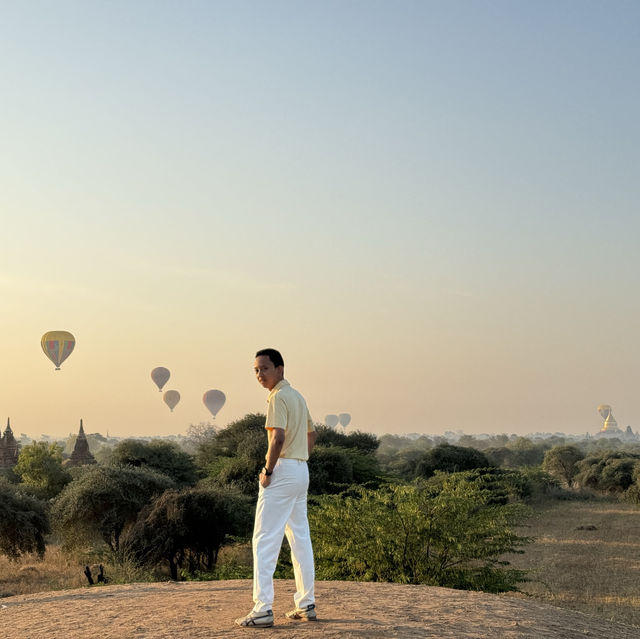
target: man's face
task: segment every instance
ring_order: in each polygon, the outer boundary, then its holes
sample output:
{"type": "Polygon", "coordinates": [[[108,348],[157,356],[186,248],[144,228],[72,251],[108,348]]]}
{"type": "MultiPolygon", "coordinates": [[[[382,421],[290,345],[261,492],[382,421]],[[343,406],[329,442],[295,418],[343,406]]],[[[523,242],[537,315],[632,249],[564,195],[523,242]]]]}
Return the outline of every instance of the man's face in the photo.
{"type": "Polygon", "coordinates": [[[283,379],[283,366],[275,367],[273,363],[269,357],[265,355],[261,355],[256,358],[254,366],[254,370],[258,381],[261,385],[271,391],[279,381],[283,379]]]}

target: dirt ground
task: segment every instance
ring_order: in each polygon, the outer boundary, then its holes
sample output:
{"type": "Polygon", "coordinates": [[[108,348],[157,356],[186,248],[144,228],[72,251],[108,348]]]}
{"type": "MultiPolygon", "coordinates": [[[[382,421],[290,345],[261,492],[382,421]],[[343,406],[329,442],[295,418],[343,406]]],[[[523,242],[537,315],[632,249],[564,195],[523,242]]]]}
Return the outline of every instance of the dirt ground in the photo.
{"type": "Polygon", "coordinates": [[[278,639],[341,638],[418,638],[485,639],[558,638],[640,639],[640,627],[607,622],[581,613],[557,608],[535,601],[505,596],[432,587],[391,584],[344,582],[317,582],[316,593],[319,621],[315,622],[289,621],[283,614],[292,607],[293,581],[277,580],[274,607],[276,625],[269,629],[241,628],[234,626],[234,619],[247,613],[251,607],[251,582],[246,580],[229,581],[165,583],[86,587],[81,589],[22,595],[0,599],[0,633],[4,639],[67,639],[98,637],[105,639],[182,639],[237,638],[257,634],[278,639]]]}

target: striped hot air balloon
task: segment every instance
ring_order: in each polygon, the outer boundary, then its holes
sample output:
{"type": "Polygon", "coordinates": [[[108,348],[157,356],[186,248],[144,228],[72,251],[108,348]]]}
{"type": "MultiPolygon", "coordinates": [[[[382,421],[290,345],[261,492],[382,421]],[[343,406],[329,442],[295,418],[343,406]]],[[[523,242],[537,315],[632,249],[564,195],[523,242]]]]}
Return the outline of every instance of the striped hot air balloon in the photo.
{"type": "Polygon", "coordinates": [[[43,350],[46,355],[55,365],[55,370],[59,370],[62,363],[66,360],[73,350],[75,346],[75,339],[73,335],[66,331],[49,331],[44,334],[41,339],[41,345],[43,350]]]}

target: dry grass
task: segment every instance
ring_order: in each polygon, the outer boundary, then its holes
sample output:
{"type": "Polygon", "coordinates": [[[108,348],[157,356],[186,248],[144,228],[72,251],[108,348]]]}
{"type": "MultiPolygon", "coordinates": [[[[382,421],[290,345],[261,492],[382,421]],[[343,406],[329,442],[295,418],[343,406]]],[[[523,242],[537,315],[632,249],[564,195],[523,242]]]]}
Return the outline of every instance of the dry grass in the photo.
{"type": "MultiPolygon", "coordinates": [[[[24,555],[17,561],[10,561],[5,555],[0,555],[0,598],[42,592],[80,588],[89,585],[83,571],[86,564],[93,566],[102,563],[110,584],[125,584],[145,582],[166,581],[170,579],[168,568],[162,567],[152,571],[138,566],[132,561],[121,560],[117,563],[110,562],[107,558],[101,559],[99,553],[93,552],[86,555],[64,553],[58,545],[52,544],[47,546],[47,551],[42,561],[36,555],[24,555]]],[[[221,549],[218,561],[220,568],[218,578],[230,579],[243,578],[250,578],[252,574],[252,563],[251,548],[249,544],[229,545],[221,549]]]]}
{"type": "Polygon", "coordinates": [[[596,615],[607,620],[640,625],[640,510],[637,506],[599,501],[558,502],[538,513],[523,532],[536,538],[536,542],[525,548],[525,555],[512,555],[508,557],[513,566],[530,571],[532,581],[523,585],[521,590],[526,594],[561,607],[596,615]]]}
{"type": "Polygon", "coordinates": [[[104,570],[110,584],[124,584],[138,582],[160,581],[169,579],[168,573],[154,572],[136,566],[133,562],[123,561],[116,564],[100,559],[100,555],[95,553],[86,555],[64,553],[58,545],[51,544],[47,546],[46,554],[41,561],[36,555],[24,555],[17,561],[11,561],[0,554],[0,598],[16,595],[71,589],[88,586],[88,581],[84,574],[84,568],[88,563],[92,568],[101,562],[104,566],[104,570]]]}
{"type": "Polygon", "coordinates": [[[6,556],[0,555],[0,597],[81,587],[87,583],[86,579],[83,574],[84,565],[79,558],[74,558],[62,553],[58,546],[48,546],[44,559],[40,561],[36,556],[26,555],[17,561],[9,561],[6,556]]]}

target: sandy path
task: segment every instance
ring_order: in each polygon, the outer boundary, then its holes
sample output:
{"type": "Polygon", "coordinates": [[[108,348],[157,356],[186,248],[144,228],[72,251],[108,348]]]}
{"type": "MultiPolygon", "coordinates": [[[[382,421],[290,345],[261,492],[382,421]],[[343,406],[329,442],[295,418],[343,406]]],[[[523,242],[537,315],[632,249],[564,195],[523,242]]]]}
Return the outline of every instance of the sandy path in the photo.
{"type": "Polygon", "coordinates": [[[640,639],[640,628],[605,621],[576,612],[557,608],[530,600],[432,587],[389,584],[342,582],[317,582],[318,623],[291,622],[282,616],[292,605],[293,581],[276,580],[275,625],[272,629],[243,629],[233,625],[234,618],[245,614],[251,608],[251,581],[242,580],[230,581],[145,584],[97,587],[17,596],[0,600],[0,635],[6,639],[71,639],[97,636],[103,639],[192,639],[245,637],[256,634],[276,639],[339,638],[405,638],[480,639],[561,638],[640,639]]]}

